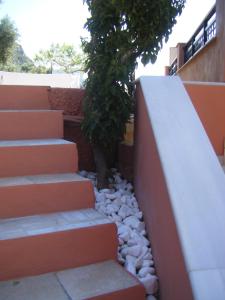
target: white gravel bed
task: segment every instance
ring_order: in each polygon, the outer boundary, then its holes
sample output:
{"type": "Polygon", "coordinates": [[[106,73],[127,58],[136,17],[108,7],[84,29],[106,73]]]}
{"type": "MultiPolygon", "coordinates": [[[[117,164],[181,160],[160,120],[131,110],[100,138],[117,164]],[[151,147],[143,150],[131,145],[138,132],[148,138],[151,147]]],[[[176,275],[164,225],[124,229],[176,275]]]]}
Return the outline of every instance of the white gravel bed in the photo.
{"type": "Polygon", "coordinates": [[[80,171],[79,174],[84,177],[88,178],[93,181],[96,200],[95,206],[98,211],[106,215],[116,223],[118,230],[118,238],[119,242],[118,253],[118,260],[126,269],[140,280],[145,287],[148,300],[153,300],[157,299],[153,295],[157,293],[158,289],[158,279],[155,273],[154,263],[149,240],[148,240],[143,219],[143,214],[140,210],[136,199],[134,195],[132,184],[121,178],[121,176],[116,169],[112,169],[113,178],[110,178],[111,189],[103,189],[98,191],[96,187],[96,174],[92,172],[80,171]]]}

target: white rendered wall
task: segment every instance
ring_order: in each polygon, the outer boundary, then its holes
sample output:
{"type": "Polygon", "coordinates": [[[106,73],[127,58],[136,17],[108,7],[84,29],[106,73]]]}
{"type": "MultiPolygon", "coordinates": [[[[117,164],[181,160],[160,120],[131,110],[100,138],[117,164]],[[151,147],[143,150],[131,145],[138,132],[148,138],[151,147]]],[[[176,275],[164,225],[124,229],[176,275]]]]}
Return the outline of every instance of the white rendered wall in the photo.
{"type": "Polygon", "coordinates": [[[211,145],[198,116],[181,81],[178,77],[140,77],[140,82],[160,159],[169,195],[186,267],[190,280],[195,300],[225,300],[225,175],[211,145]]]}
{"type": "Polygon", "coordinates": [[[26,73],[8,72],[0,71],[0,85],[20,85],[43,86],[57,87],[66,88],[80,88],[82,84],[83,78],[83,74],[82,72],[78,72],[73,74],[38,74],[26,73]]]}

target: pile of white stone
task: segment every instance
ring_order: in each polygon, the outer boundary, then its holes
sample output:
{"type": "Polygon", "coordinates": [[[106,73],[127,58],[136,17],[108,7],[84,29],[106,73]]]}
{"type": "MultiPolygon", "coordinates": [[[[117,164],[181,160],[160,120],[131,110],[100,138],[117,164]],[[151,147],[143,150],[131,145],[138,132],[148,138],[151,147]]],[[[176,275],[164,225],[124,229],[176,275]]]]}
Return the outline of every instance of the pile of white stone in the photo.
{"type": "MultiPolygon", "coordinates": [[[[95,186],[96,205],[96,209],[100,212],[106,215],[116,223],[118,230],[118,238],[119,242],[118,255],[118,259],[128,271],[137,277],[142,282],[145,287],[149,300],[153,300],[156,298],[152,295],[158,292],[158,281],[155,273],[154,264],[149,241],[146,236],[145,225],[143,221],[143,214],[139,209],[138,204],[133,192],[133,188],[132,184],[121,178],[120,174],[114,169],[112,169],[113,174],[113,178],[110,179],[111,188],[99,190],[99,192],[95,186]]],[[[80,175],[90,179],[96,187],[96,174],[92,172],[81,171],[80,175]]]]}

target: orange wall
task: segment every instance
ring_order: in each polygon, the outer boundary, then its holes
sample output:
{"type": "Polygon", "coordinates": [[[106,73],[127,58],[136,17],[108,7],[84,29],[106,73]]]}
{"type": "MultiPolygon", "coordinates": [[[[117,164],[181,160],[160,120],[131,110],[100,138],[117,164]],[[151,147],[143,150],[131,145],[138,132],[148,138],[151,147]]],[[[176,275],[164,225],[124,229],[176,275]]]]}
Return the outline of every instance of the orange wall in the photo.
{"type": "Polygon", "coordinates": [[[64,118],[64,139],[71,141],[76,142],[79,156],[79,170],[83,169],[91,171],[95,170],[94,160],[91,146],[82,133],[80,124],[83,116],[82,110],[82,106],[85,90],[73,88],[51,88],[47,86],[32,86],[10,85],[0,85],[0,109],[46,109],[63,110],[64,118]]]}
{"type": "Polygon", "coordinates": [[[4,107],[10,107],[13,109],[17,108],[18,109],[28,108],[33,109],[45,108],[48,109],[56,109],[63,110],[65,115],[82,116],[82,104],[85,92],[83,89],[71,88],[51,88],[47,86],[33,86],[11,85],[0,85],[0,109],[4,109],[4,107]]]}
{"type": "Polygon", "coordinates": [[[6,107],[9,109],[15,109],[13,108],[22,109],[24,108],[29,109],[42,109],[44,108],[49,109],[50,107],[48,99],[48,87],[38,86],[32,86],[12,85],[0,85],[0,109],[4,109],[6,107]]]}
{"type": "Polygon", "coordinates": [[[144,99],[139,82],[136,91],[136,100],[137,105],[135,123],[135,130],[134,173],[134,179],[135,191],[140,207],[144,214],[144,218],[146,223],[146,228],[150,238],[157,274],[159,278],[160,288],[160,300],[192,300],[193,298],[189,280],[184,261],[176,226],[170,202],[170,198],[169,194],[163,173],[159,155],[157,149],[155,140],[144,99]]]}
{"type": "Polygon", "coordinates": [[[225,0],[216,0],[216,11],[217,17],[216,22],[217,31],[216,38],[210,42],[191,59],[184,65],[181,68],[178,72],[178,75],[184,80],[202,81],[215,82],[225,82],[225,0]]]}
{"type": "Polygon", "coordinates": [[[51,109],[58,109],[63,110],[65,115],[79,116],[83,116],[82,109],[82,104],[85,92],[85,90],[84,89],[72,88],[49,88],[48,98],[51,106],[51,109]]]}
{"type": "Polygon", "coordinates": [[[208,85],[201,83],[190,83],[186,82],[185,85],[186,89],[201,120],[211,142],[217,155],[223,155],[224,148],[225,132],[225,84],[217,85],[219,84],[208,84],[208,85]]]}

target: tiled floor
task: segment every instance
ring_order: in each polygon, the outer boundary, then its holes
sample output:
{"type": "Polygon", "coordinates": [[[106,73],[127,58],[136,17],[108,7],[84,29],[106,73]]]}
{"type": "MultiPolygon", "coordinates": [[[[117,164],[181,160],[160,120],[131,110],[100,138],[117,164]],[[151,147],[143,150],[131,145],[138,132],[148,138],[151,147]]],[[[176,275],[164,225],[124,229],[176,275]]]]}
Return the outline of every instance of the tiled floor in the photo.
{"type": "Polygon", "coordinates": [[[83,209],[85,210],[63,212],[31,216],[19,218],[4,219],[0,220],[0,240],[22,237],[30,236],[47,233],[67,230],[80,228],[98,225],[111,223],[110,220],[95,210],[93,209],[83,209]]]}

